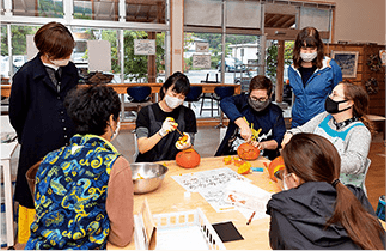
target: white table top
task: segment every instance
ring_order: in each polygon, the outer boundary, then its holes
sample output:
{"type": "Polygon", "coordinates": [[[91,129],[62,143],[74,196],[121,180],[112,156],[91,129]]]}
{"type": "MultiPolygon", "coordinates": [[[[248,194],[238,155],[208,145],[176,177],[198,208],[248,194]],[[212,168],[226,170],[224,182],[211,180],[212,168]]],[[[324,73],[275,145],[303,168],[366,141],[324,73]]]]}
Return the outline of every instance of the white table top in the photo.
{"type": "Polygon", "coordinates": [[[7,143],[2,143],[0,144],[1,146],[0,154],[1,160],[4,160],[11,159],[12,155],[16,148],[18,144],[17,140],[13,141],[15,142],[7,143]]]}

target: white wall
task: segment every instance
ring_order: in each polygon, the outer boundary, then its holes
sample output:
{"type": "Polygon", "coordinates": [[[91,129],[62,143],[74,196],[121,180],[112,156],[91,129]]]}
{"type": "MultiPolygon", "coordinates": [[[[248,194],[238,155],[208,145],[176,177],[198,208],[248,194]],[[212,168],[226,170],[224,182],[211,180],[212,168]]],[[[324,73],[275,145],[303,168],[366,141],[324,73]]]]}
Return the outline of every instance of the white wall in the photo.
{"type": "Polygon", "coordinates": [[[351,43],[371,43],[386,44],[385,27],[385,0],[331,0],[336,3],[336,9],[335,36],[334,43],[338,42],[338,40],[351,40],[351,43]]]}

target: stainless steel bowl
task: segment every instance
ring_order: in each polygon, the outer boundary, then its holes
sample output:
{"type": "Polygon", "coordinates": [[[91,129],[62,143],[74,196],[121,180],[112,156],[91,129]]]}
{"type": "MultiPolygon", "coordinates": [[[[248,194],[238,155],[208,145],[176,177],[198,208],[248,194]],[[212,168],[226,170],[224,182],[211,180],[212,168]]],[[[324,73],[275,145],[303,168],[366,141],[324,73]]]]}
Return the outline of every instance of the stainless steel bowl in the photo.
{"type": "Polygon", "coordinates": [[[134,190],[134,194],[140,194],[150,192],[155,190],[159,188],[159,187],[163,181],[165,174],[168,170],[166,166],[149,162],[139,162],[137,163],[130,164],[133,176],[134,190]]]}

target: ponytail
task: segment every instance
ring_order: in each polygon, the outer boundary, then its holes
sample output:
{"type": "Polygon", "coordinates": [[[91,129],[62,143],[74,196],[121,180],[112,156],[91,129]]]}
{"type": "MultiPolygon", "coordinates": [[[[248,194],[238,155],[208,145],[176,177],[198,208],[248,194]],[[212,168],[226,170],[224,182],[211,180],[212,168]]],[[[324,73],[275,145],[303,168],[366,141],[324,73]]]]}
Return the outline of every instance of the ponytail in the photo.
{"type": "Polygon", "coordinates": [[[376,132],[375,131],[374,124],[370,121],[366,115],[362,115],[364,116],[359,117],[359,120],[363,123],[364,123],[367,129],[372,133],[376,132]]]}
{"type": "Polygon", "coordinates": [[[356,197],[345,185],[339,182],[334,182],[337,194],[334,213],[331,218],[327,222],[326,228],[333,223],[340,223],[346,230],[352,241],[363,249],[370,250],[383,250],[384,246],[380,236],[384,231],[376,216],[369,214],[356,197]]]}

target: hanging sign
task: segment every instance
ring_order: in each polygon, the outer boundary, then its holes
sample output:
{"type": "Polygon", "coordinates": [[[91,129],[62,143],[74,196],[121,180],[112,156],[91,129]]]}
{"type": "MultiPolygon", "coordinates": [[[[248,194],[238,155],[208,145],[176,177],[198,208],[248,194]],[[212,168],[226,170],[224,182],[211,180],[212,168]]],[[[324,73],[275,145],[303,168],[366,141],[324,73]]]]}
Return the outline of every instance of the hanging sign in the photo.
{"type": "Polygon", "coordinates": [[[134,55],[155,55],[155,40],[153,39],[134,39],[134,55]]]}
{"type": "Polygon", "coordinates": [[[193,68],[199,68],[210,69],[211,67],[211,55],[193,55],[193,68]]]}

